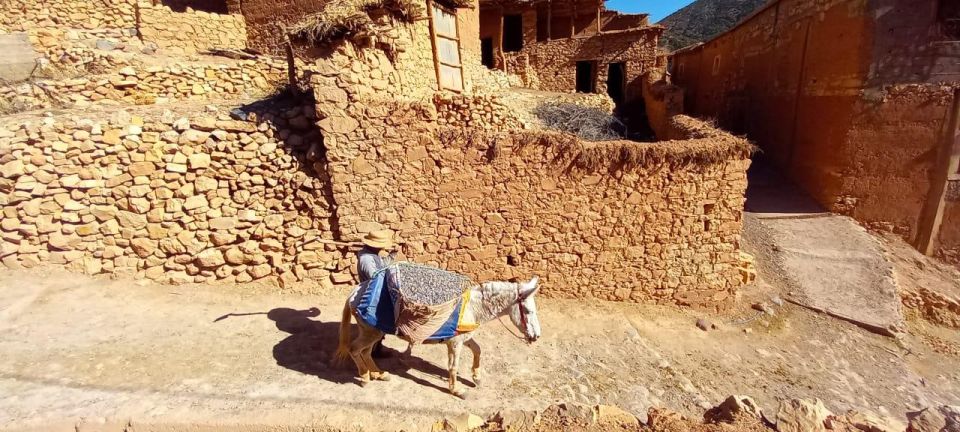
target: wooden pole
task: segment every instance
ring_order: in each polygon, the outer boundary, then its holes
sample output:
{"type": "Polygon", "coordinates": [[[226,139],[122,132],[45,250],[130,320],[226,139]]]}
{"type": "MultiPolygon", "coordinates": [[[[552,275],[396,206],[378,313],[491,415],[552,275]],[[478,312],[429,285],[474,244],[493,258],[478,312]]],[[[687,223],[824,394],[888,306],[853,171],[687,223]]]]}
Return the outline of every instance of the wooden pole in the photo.
{"type": "Polygon", "coordinates": [[[570,36],[572,39],[575,35],[576,4],[576,0],[571,0],[570,3],[570,36]]]}
{"type": "Polygon", "coordinates": [[[931,183],[929,192],[919,220],[916,247],[920,252],[928,256],[933,255],[943,216],[947,188],[951,175],[960,172],[960,128],[960,86],[954,90],[953,101],[942,140],[937,156],[936,164],[931,172],[931,183]]]}
{"type": "Polygon", "coordinates": [[[597,34],[602,34],[602,26],[601,24],[602,16],[601,12],[603,4],[601,1],[597,6],[597,24],[596,26],[597,34]]]}

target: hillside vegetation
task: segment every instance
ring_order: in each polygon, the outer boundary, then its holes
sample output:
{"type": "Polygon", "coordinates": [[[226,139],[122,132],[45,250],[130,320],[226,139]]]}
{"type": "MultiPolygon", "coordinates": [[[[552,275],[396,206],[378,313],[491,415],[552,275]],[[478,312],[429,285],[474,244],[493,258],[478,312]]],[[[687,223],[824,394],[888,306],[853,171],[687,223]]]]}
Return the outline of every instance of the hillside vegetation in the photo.
{"type": "Polygon", "coordinates": [[[670,51],[708,40],[735,25],[742,19],[764,4],[768,0],[697,0],[658,22],[667,29],[662,39],[662,46],[670,51]]]}

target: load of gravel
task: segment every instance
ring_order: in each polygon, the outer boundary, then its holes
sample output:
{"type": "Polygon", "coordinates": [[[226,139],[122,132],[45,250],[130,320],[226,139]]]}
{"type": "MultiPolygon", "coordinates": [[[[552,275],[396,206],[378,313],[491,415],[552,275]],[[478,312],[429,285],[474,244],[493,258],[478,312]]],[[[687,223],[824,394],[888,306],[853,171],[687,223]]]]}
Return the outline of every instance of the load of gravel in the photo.
{"type": "Polygon", "coordinates": [[[464,291],[470,287],[471,280],[463,275],[429,266],[400,262],[388,267],[388,287],[395,303],[396,326],[399,336],[413,343],[419,343],[433,335],[452,315],[464,291]]]}

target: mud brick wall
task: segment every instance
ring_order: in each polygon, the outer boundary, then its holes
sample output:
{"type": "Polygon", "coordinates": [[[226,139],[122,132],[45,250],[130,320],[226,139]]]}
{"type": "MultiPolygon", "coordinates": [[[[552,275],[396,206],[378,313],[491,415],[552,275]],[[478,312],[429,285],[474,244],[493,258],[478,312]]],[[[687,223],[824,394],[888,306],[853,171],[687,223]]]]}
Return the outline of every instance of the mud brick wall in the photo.
{"type": "Polygon", "coordinates": [[[587,144],[562,134],[516,130],[512,125],[480,120],[471,124],[477,103],[494,109],[493,99],[436,93],[426,25],[402,32],[412,38],[394,61],[374,47],[360,51],[347,43],[317,62],[310,80],[317,103],[318,124],[324,136],[322,152],[331,183],[331,202],[340,240],[355,240],[371,230],[393,228],[405,243],[406,258],[462,272],[480,280],[543,276],[545,293],[551,296],[726,307],[740,283],[737,264],[749,146],[741,140],[690,119],[676,119],[675,130],[686,131],[688,140],[649,144],[622,142],[587,144]],[[625,154],[636,154],[645,164],[628,163],[619,159],[625,154]]]}
{"type": "Polygon", "coordinates": [[[139,7],[139,30],[143,40],[153,42],[166,51],[172,53],[191,53],[200,52],[212,48],[228,48],[241,49],[246,48],[246,24],[242,15],[217,14],[202,11],[188,12],[176,12],[165,6],[144,4],[139,7]]]}
{"type": "MultiPolygon", "coordinates": [[[[136,28],[136,0],[31,0],[27,1],[8,1],[0,2],[0,31],[27,31],[39,27],[59,27],[91,30],[105,28],[123,29],[130,30],[136,28]]],[[[135,31],[127,32],[128,36],[135,36],[135,31]]]]}
{"type": "MultiPolygon", "coordinates": [[[[919,216],[930,187],[929,180],[954,87],[960,86],[960,65],[956,61],[960,41],[946,40],[938,30],[936,1],[883,0],[875,2],[856,0],[813,1],[809,0],[782,0],[770,3],[750,19],[704,45],[673,54],[673,80],[685,90],[685,108],[692,114],[716,118],[721,126],[736,133],[746,134],[763,148],[763,154],[828,209],[850,215],[870,227],[896,232],[909,241],[916,239],[919,216]]],[[[944,224],[939,253],[955,256],[960,244],[955,222],[944,224]]],[[[949,204],[945,220],[956,221],[953,206],[949,204]]]]}
{"type": "Polygon", "coordinates": [[[526,44],[520,54],[529,57],[529,70],[525,72],[515,72],[521,75],[536,75],[536,79],[528,81],[538,83],[538,89],[573,93],[576,89],[576,62],[581,61],[597,61],[596,92],[601,93],[606,92],[608,64],[626,62],[626,99],[631,100],[642,97],[642,75],[657,68],[657,46],[662,29],[657,26],[615,33],[595,35],[587,38],[571,38],[526,44]]]}
{"type": "Polygon", "coordinates": [[[333,272],[349,275],[348,262],[336,251],[318,243],[299,246],[308,237],[332,238],[325,174],[315,171],[302,155],[317,136],[311,107],[295,106],[251,115],[251,121],[234,121],[224,113],[198,113],[180,117],[168,111],[134,115],[119,110],[108,118],[60,117],[7,117],[0,125],[0,201],[4,208],[0,224],[0,260],[8,267],[33,267],[47,262],[92,274],[126,275],[172,283],[205,282],[242,282],[264,279],[283,284],[306,279],[318,281],[317,286],[330,286],[333,272]]]}

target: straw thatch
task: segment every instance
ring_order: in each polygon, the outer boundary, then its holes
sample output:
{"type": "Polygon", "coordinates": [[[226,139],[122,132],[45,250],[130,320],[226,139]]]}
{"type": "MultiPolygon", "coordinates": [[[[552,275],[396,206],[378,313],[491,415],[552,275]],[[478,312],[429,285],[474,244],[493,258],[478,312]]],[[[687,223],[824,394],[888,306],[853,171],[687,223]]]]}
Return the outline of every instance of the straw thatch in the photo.
{"type": "MultiPolygon", "coordinates": [[[[374,21],[374,17],[384,13],[403,23],[412,23],[427,16],[426,0],[330,0],[318,12],[308,15],[287,30],[293,36],[303,38],[314,44],[321,44],[342,39],[362,39],[376,35],[385,29],[374,21]]],[[[439,3],[457,8],[473,6],[473,0],[440,0],[439,3]]]]}
{"type": "Polygon", "coordinates": [[[682,133],[682,139],[654,142],[639,142],[623,140],[595,142],[586,142],[572,134],[552,131],[539,131],[517,130],[505,132],[491,132],[457,129],[441,130],[440,140],[448,149],[460,146],[482,150],[491,162],[501,155],[500,146],[506,146],[518,151],[524,148],[536,148],[548,155],[552,163],[564,171],[610,172],[659,167],[671,167],[676,168],[689,165],[710,165],[748,158],[757,149],[750,141],[715,128],[708,123],[685,116],[676,116],[672,119],[675,128],[682,133]]]}

